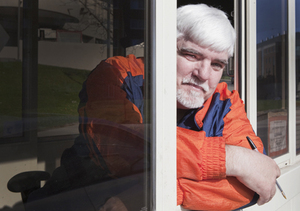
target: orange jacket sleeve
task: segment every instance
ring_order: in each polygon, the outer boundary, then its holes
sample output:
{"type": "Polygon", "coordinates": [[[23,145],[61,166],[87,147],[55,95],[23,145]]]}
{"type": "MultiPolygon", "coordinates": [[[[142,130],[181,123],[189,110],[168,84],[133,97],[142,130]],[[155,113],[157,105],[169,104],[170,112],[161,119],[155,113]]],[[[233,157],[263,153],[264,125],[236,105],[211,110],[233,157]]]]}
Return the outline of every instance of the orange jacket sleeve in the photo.
{"type": "MultiPolygon", "coordinates": [[[[136,58],[133,54],[126,57],[120,56],[109,58],[101,62],[91,73],[85,83],[81,96],[82,101],[79,107],[80,123],[80,132],[85,138],[90,153],[89,155],[96,165],[106,168],[101,160],[104,159],[106,165],[110,172],[110,177],[120,177],[131,173],[132,165],[143,157],[143,148],[144,138],[143,134],[142,115],[137,106],[129,99],[125,89],[138,79],[140,81],[136,88],[141,90],[139,86],[143,84],[144,72],[144,65],[143,58],[136,58]],[[129,146],[124,149],[123,145],[129,146]]],[[[143,100],[143,95],[140,99],[133,100],[143,100]]],[[[131,95],[132,89],[129,91],[131,95]]]]}
{"type": "MultiPolygon", "coordinates": [[[[249,203],[253,198],[254,192],[245,186],[233,177],[226,177],[225,144],[247,147],[251,149],[249,144],[246,139],[246,135],[252,138],[261,153],[264,149],[261,141],[255,134],[246,115],[243,103],[239,97],[237,92],[229,92],[225,84],[220,84],[215,91],[220,94],[220,100],[230,99],[231,103],[230,110],[223,119],[224,123],[223,132],[221,137],[206,137],[205,131],[194,131],[177,127],[177,204],[182,206],[187,209],[196,210],[231,210],[236,209],[249,203]]],[[[205,102],[204,107],[200,113],[196,115],[195,119],[201,128],[204,118],[211,103],[211,98],[205,102]]]]}
{"type": "Polygon", "coordinates": [[[177,133],[177,204],[182,206],[187,209],[194,210],[233,210],[249,203],[252,199],[254,195],[254,192],[250,190],[233,177],[226,177],[225,158],[225,140],[221,137],[205,137],[205,132],[199,132],[178,128],[177,133]],[[197,138],[198,142],[192,142],[197,138]]]}
{"type": "Polygon", "coordinates": [[[142,58],[137,58],[133,55],[129,55],[128,57],[113,57],[103,61],[92,71],[85,84],[85,93],[86,102],[82,105],[79,106],[79,112],[80,116],[95,119],[104,119],[112,122],[121,124],[128,123],[134,124],[138,123],[142,123],[142,116],[135,104],[132,103],[126,96],[126,92],[121,88],[124,84],[124,80],[130,75],[134,77],[139,75],[143,80],[144,74],[144,66],[142,58]]]}

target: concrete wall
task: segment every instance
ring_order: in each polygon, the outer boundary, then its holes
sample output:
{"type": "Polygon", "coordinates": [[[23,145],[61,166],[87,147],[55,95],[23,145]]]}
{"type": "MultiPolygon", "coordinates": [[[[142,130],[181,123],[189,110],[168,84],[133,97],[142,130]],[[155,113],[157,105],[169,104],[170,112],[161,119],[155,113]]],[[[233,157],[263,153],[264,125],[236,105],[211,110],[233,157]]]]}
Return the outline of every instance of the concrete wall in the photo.
{"type": "MultiPolygon", "coordinates": [[[[92,70],[99,62],[107,57],[106,50],[106,45],[99,44],[81,43],[69,43],[57,42],[39,41],[38,46],[38,63],[41,64],[54,66],[65,67],[73,68],[78,69],[92,70]]],[[[22,47],[20,47],[19,52],[20,54],[18,58],[18,47],[4,47],[0,54],[0,58],[18,59],[22,60],[22,47]]],[[[22,43],[19,45],[22,46],[22,43]]]]}
{"type": "MultiPolygon", "coordinates": [[[[74,68],[77,69],[92,70],[103,60],[107,58],[107,45],[103,44],[81,43],[66,43],[60,42],[38,41],[38,63],[41,64],[53,66],[74,68]]],[[[4,47],[0,53],[0,59],[18,59],[22,60],[22,42],[20,42],[20,47],[19,51],[17,47],[4,47]],[[18,51],[19,53],[19,58],[18,55],[18,51]]],[[[126,49],[126,54],[134,54],[139,57],[144,55],[144,49],[143,45],[137,45],[126,49]]]]}

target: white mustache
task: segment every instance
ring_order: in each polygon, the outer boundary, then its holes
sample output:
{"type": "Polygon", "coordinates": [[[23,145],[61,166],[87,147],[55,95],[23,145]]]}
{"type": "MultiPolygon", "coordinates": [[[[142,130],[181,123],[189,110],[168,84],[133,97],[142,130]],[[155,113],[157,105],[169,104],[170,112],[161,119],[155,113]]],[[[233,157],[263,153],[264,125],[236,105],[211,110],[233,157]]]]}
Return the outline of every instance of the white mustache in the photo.
{"type": "Polygon", "coordinates": [[[201,82],[197,77],[193,76],[191,77],[187,77],[182,79],[182,83],[185,84],[190,84],[195,85],[200,87],[205,91],[207,91],[205,92],[209,91],[209,86],[205,83],[201,82]]]}

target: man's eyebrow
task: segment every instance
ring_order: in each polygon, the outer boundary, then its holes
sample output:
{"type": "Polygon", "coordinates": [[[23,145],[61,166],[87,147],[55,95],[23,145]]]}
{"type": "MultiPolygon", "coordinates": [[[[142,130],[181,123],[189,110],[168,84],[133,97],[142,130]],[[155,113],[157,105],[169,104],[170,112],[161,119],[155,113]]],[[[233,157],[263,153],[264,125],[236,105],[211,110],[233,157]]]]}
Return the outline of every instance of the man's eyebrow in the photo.
{"type": "MultiPolygon", "coordinates": [[[[182,47],[182,48],[178,50],[191,53],[198,55],[203,56],[203,54],[196,50],[190,48],[186,48],[182,47]]],[[[216,59],[214,60],[223,64],[226,65],[228,64],[228,60],[218,59],[216,59]]]]}
{"type": "Polygon", "coordinates": [[[203,54],[195,50],[190,48],[185,48],[183,47],[178,50],[183,51],[191,53],[198,55],[203,56],[203,54]]]}
{"type": "Polygon", "coordinates": [[[229,64],[228,63],[228,60],[215,59],[217,60],[215,61],[217,61],[224,64],[225,65],[229,64]]]}

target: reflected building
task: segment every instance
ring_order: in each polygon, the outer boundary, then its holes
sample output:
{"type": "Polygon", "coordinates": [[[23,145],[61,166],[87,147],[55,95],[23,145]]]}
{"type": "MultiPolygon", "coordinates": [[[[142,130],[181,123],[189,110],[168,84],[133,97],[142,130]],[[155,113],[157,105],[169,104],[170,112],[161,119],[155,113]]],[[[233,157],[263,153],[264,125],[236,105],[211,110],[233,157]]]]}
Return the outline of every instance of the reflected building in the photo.
{"type": "Polygon", "coordinates": [[[283,83],[284,75],[286,72],[285,56],[286,56],[285,52],[286,44],[286,34],[278,35],[267,39],[257,44],[257,82],[258,90],[261,90],[257,94],[258,99],[264,100],[269,99],[282,99],[281,95],[283,83]],[[277,86],[278,84],[282,84],[282,86],[277,86]]]}
{"type": "MultiPolygon", "coordinates": [[[[140,54],[143,55],[143,46],[139,45],[144,41],[144,0],[128,0],[124,1],[116,0],[90,1],[64,0],[53,0],[55,1],[39,0],[38,19],[39,63],[43,64],[92,70],[101,60],[114,55],[125,55],[134,52],[130,49],[134,46],[138,46],[140,54]],[[81,58],[81,64],[77,64],[73,66],[67,66],[66,63],[55,57],[56,52],[51,52],[51,48],[45,42],[55,43],[57,49],[68,49],[68,44],[81,44],[77,46],[78,51],[71,49],[63,54],[75,58],[81,58]],[[84,56],[80,52],[86,52],[86,48],[92,52],[86,57],[90,60],[85,60],[84,56]],[[82,66],[84,62],[88,66],[82,66]],[[87,44],[85,48],[82,44],[87,44]]],[[[0,23],[9,38],[5,45],[4,50],[0,55],[0,58],[18,59],[22,59],[22,39],[23,17],[23,8],[21,2],[19,6],[17,1],[5,1],[0,4],[0,23]]]]}
{"type": "MultiPolygon", "coordinates": [[[[277,35],[262,41],[257,44],[257,72],[258,88],[260,92],[258,92],[258,99],[269,99],[274,98],[272,99],[281,98],[281,87],[273,87],[276,91],[276,96],[270,96],[271,92],[261,92],[263,89],[259,86],[266,86],[272,84],[277,84],[282,83],[282,79],[285,77],[284,75],[286,71],[287,67],[283,58],[287,56],[286,49],[287,48],[286,43],[286,34],[277,34],[277,35]]],[[[296,84],[297,100],[300,96],[298,93],[300,92],[300,32],[296,32],[296,84]]]]}

